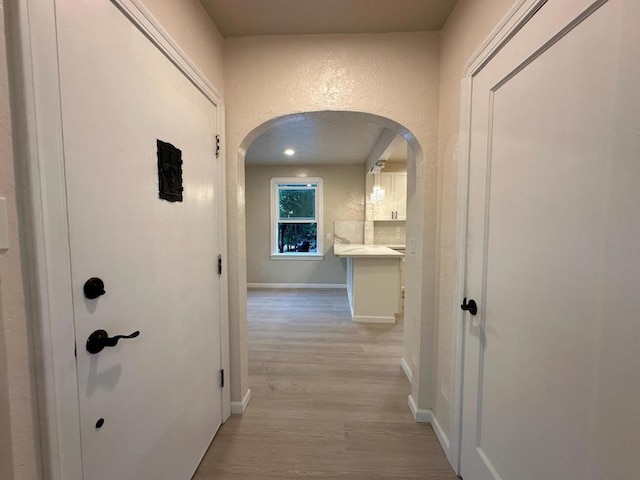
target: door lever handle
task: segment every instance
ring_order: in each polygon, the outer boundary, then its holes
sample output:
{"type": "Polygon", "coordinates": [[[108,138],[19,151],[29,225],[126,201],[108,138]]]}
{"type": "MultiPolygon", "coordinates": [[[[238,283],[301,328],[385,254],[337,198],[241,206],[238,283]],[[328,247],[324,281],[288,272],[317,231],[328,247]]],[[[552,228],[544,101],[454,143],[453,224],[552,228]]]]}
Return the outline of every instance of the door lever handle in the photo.
{"type": "Polygon", "coordinates": [[[465,297],[461,306],[462,311],[469,311],[469,313],[474,317],[477,313],[477,305],[475,301],[476,300],[470,299],[467,304],[467,298],[465,297]]]}
{"type": "Polygon", "coordinates": [[[96,354],[102,351],[106,347],[115,347],[120,339],[131,339],[139,336],[140,332],[136,331],[129,335],[117,335],[110,338],[105,330],[96,330],[87,338],[86,347],[87,351],[92,354],[96,354]]]}

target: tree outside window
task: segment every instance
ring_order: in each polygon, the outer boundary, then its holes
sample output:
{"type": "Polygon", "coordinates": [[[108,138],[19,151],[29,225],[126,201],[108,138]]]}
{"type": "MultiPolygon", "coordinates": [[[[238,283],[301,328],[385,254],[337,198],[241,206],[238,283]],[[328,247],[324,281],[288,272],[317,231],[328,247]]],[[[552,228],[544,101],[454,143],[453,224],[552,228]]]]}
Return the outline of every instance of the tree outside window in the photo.
{"type": "Polygon", "coordinates": [[[302,181],[298,178],[276,178],[271,180],[272,192],[273,242],[271,255],[294,256],[322,255],[321,244],[322,235],[320,218],[322,187],[322,179],[316,178],[307,178],[302,181]]]}

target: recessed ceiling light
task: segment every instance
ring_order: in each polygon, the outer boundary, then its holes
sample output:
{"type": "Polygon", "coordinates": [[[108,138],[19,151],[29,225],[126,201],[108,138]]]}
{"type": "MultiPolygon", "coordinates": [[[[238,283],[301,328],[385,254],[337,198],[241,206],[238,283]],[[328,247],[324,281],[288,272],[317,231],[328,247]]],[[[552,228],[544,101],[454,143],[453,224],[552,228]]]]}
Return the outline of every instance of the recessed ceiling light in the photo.
{"type": "Polygon", "coordinates": [[[291,156],[295,154],[295,151],[293,149],[289,148],[284,151],[285,156],[286,155],[291,156]]]}

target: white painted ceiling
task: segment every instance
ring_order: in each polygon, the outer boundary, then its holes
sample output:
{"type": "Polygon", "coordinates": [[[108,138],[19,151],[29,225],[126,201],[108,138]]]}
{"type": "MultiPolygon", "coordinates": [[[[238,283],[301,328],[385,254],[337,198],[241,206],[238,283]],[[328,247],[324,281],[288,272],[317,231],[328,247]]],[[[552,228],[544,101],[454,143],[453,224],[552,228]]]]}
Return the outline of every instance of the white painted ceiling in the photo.
{"type": "Polygon", "coordinates": [[[245,159],[246,165],[363,165],[367,159],[378,138],[385,127],[372,121],[369,115],[353,112],[314,112],[289,116],[276,123],[254,141],[249,147],[245,159]],[[289,157],[283,153],[288,148],[295,150],[295,154],[289,157]]]}
{"type": "Polygon", "coordinates": [[[457,0],[200,0],[206,9],[223,36],[279,35],[344,33],[374,33],[397,32],[434,31],[440,30],[457,0]]]}

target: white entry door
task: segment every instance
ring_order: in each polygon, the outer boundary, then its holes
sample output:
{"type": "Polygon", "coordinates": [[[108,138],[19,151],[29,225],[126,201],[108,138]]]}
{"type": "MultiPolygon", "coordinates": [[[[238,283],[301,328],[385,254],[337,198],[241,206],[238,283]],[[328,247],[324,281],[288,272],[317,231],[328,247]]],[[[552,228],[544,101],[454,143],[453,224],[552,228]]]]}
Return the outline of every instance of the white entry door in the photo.
{"type": "Polygon", "coordinates": [[[466,294],[478,303],[477,316],[465,313],[463,411],[461,474],[465,480],[604,480],[640,478],[640,287],[640,41],[640,3],[636,0],[549,0],[473,79],[472,100],[466,294]]]}
{"type": "Polygon", "coordinates": [[[219,227],[217,170],[215,154],[216,108],[109,0],[56,0],[70,243],[83,469],[85,480],[188,480],[192,475],[222,421],[219,285],[217,265],[219,227]],[[159,198],[158,139],[182,151],[183,201],[172,202],[159,198]],[[95,354],[87,351],[86,341],[95,331],[104,330],[111,337],[139,332],[136,338],[125,338],[95,354]],[[85,281],[95,277],[103,280],[105,293],[94,299],[85,298],[85,281]]]}

